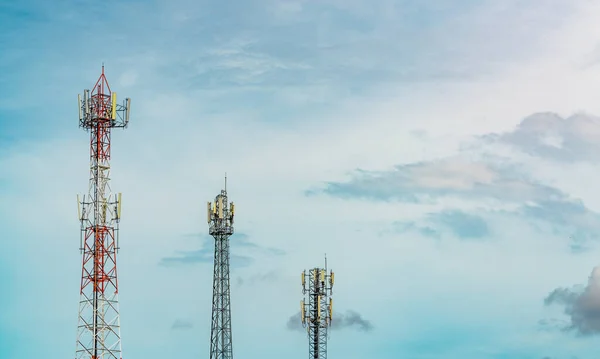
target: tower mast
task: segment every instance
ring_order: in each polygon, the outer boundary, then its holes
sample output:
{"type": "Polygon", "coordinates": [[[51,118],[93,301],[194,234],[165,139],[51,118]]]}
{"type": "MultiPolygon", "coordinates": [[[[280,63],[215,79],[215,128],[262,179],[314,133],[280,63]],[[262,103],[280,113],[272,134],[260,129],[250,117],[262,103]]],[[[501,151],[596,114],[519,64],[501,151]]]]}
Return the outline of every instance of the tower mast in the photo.
{"type": "Polygon", "coordinates": [[[111,128],[127,128],[129,120],[130,99],[126,98],[122,105],[117,103],[116,93],[111,91],[102,67],[102,72],[92,91],[85,89],[82,97],[78,94],[79,114],[79,126],[90,132],[90,177],[88,194],[78,198],[78,218],[81,224],[80,250],[83,256],[75,359],[122,359],[121,346],[118,295],[117,266],[116,256],[119,248],[118,230],[121,213],[121,194],[112,194],[109,183],[110,171],[111,128]]]}
{"type": "Polygon", "coordinates": [[[214,237],[215,243],[213,285],[212,318],[211,325],[210,354],[209,359],[233,359],[232,346],[231,319],[230,296],[230,268],[229,237],[233,234],[234,206],[233,202],[228,204],[228,200],[226,188],[227,178],[225,175],[225,189],[221,190],[220,194],[216,196],[214,203],[207,202],[207,221],[209,225],[209,234],[214,237]]]}
{"type": "Polygon", "coordinates": [[[327,359],[327,350],[328,328],[331,324],[332,318],[332,298],[330,298],[334,281],[334,275],[333,271],[327,272],[327,260],[325,256],[325,268],[314,268],[309,270],[307,283],[307,274],[304,270],[301,276],[303,293],[306,297],[301,302],[301,319],[303,326],[307,328],[309,343],[309,359],[327,359]]]}

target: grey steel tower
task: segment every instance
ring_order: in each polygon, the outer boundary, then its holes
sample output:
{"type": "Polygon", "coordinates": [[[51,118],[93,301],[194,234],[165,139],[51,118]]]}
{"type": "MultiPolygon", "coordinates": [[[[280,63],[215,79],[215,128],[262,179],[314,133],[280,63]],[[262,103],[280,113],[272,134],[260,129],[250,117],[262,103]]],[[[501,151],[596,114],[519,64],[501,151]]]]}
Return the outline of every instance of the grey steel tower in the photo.
{"type": "Polygon", "coordinates": [[[332,298],[328,297],[332,294],[332,289],[334,281],[334,274],[332,270],[327,275],[327,260],[325,257],[325,268],[314,268],[309,271],[307,284],[306,279],[306,271],[302,271],[302,279],[303,293],[308,297],[301,301],[301,318],[303,326],[307,328],[309,343],[309,359],[327,359],[327,348],[328,328],[331,324],[332,318],[332,298]],[[308,303],[304,300],[307,299],[308,303]]]}
{"type": "Polygon", "coordinates": [[[230,268],[229,237],[233,234],[234,204],[232,203],[228,204],[228,200],[226,188],[227,180],[225,176],[225,189],[221,190],[220,194],[216,196],[214,203],[208,202],[207,211],[207,220],[209,224],[209,234],[214,237],[215,242],[214,263],[213,292],[211,333],[210,352],[210,359],[233,359],[232,344],[230,299],[230,268]]]}

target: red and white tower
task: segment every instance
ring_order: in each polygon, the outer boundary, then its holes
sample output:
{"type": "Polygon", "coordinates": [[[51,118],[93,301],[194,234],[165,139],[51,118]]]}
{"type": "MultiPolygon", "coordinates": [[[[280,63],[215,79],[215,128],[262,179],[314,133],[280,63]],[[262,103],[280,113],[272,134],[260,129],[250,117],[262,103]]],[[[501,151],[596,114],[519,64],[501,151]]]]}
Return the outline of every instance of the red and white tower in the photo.
{"type": "Polygon", "coordinates": [[[119,248],[118,229],[121,212],[121,194],[112,194],[109,186],[110,172],[111,128],[126,128],[129,121],[130,98],[125,99],[122,105],[117,103],[116,93],[111,91],[105,76],[103,65],[101,74],[92,91],[84,89],[83,98],[79,94],[79,126],[90,132],[90,177],[88,194],[78,199],[78,214],[81,225],[80,249],[83,257],[76,350],[75,359],[122,359],[118,297],[117,264],[116,256],[119,248]]]}

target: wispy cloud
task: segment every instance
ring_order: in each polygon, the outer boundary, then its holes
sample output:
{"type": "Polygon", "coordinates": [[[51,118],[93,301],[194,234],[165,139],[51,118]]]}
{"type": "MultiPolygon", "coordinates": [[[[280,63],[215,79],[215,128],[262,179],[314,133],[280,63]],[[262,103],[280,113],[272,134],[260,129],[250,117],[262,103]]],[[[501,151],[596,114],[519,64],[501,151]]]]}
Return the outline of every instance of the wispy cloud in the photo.
{"type": "MultiPolygon", "coordinates": [[[[331,321],[331,328],[334,330],[349,328],[364,332],[369,332],[374,328],[370,321],[363,318],[362,315],[355,311],[349,310],[346,313],[340,313],[334,312],[331,321]]],[[[297,331],[306,330],[301,321],[301,313],[299,312],[290,317],[286,325],[287,329],[297,331]]]]}
{"type": "MultiPolygon", "coordinates": [[[[236,233],[230,237],[230,246],[231,250],[230,257],[230,265],[235,268],[240,268],[249,266],[254,262],[254,258],[247,255],[238,255],[234,253],[243,250],[244,253],[252,252],[257,253],[265,253],[273,255],[282,255],[286,253],[283,250],[275,248],[264,248],[255,243],[250,241],[248,235],[241,233],[236,233]]],[[[202,235],[196,234],[190,236],[201,239],[201,248],[197,250],[184,251],[180,251],[178,256],[165,257],[161,259],[160,264],[165,266],[182,265],[186,265],[200,263],[212,263],[214,259],[214,238],[206,234],[202,235]]]]}
{"type": "Polygon", "coordinates": [[[481,239],[490,235],[490,229],[486,220],[480,216],[454,209],[440,212],[429,213],[425,218],[419,221],[398,221],[393,223],[393,227],[399,232],[416,231],[424,236],[439,239],[442,233],[449,229],[451,234],[463,239],[481,239]]]}
{"type": "Polygon", "coordinates": [[[585,161],[596,162],[600,160],[600,118],[589,114],[581,113],[564,118],[554,113],[538,113],[525,118],[514,130],[499,134],[490,134],[482,137],[485,141],[507,144],[533,156],[545,159],[566,163],[585,161]]]}
{"type": "Polygon", "coordinates": [[[252,285],[259,282],[263,282],[272,283],[281,277],[276,270],[271,270],[264,273],[257,274],[244,278],[240,276],[237,277],[236,282],[239,285],[252,285]]]}
{"type": "Polygon", "coordinates": [[[482,238],[489,234],[489,229],[485,220],[479,216],[466,213],[456,210],[449,210],[443,212],[431,214],[431,218],[433,222],[436,222],[447,227],[457,236],[461,238],[482,238]]]}
{"type": "Polygon", "coordinates": [[[567,196],[558,189],[540,183],[529,178],[515,166],[505,164],[502,158],[484,158],[480,160],[473,160],[464,155],[437,160],[396,166],[395,168],[387,171],[370,171],[359,169],[354,171],[347,182],[329,182],[321,189],[315,189],[307,191],[307,195],[313,195],[320,192],[330,195],[345,198],[361,198],[385,201],[418,202],[434,201],[440,197],[453,195],[469,198],[493,199],[512,202],[533,201],[543,199],[563,199],[567,196]]]}
{"type": "MultiPolygon", "coordinates": [[[[214,250],[211,252],[208,248],[195,251],[182,251],[179,256],[173,257],[166,257],[162,258],[160,264],[166,266],[185,265],[201,263],[212,263],[214,256],[214,250]]],[[[246,267],[253,263],[254,259],[250,257],[244,256],[230,255],[230,265],[234,268],[241,268],[246,267]]]]}
{"type": "Polygon", "coordinates": [[[171,329],[176,330],[188,330],[193,328],[193,323],[189,321],[178,319],[172,324],[171,329]]]}

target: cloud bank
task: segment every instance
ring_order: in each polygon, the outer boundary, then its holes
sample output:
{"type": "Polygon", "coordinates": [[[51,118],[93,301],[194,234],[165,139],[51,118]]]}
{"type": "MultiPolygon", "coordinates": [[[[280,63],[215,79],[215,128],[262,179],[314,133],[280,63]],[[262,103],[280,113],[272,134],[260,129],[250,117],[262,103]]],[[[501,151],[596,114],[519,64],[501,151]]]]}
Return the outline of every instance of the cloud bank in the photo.
{"type": "Polygon", "coordinates": [[[586,251],[588,241],[597,239],[600,232],[600,214],[586,206],[582,199],[574,197],[563,190],[536,177],[525,157],[518,155],[533,155],[554,161],[567,161],[574,156],[592,161],[600,158],[595,142],[596,133],[600,134],[600,123],[595,116],[579,114],[564,119],[553,113],[537,113],[522,120],[514,130],[499,134],[494,133],[471,137],[469,142],[465,141],[456,154],[442,158],[405,164],[399,164],[390,169],[378,170],[357,169],[349,173],[345,181],[329,181],[305,191],[306,196],[326,195],[347,200],[364,200],[373,202],[431,206],[460,202],[462,207],[449,207],[412,220],[397,220],[393,225],[399,232],[414,231],[431,238],[440,238],[443,231],[448,230],[455,236],[464,239],[482,239],[490,236],[494,230],[486,217],[509,215],[530,219],[531,224],[551,232],[562,235],[569,241],[573,253],[586,251]],[[560,146],[554,144],[547,138],[559,136],[565,139],[560,146]],[[497,149],[499,144],[517,151],[516,155],[497,149]]]}
{"type": "Polygon", "coordinates": [[[570,324],[563,327],[563,330],[572,331],[583,336],[587,336],[600,334],[600,266],[593,269],[586,286],[582,288],[575,287],[571,288],[555,288],[544,300],[545,305],[558,305],[564,307],[564,313],[570,318],[570,324]]]}
{"type": "Polygon", "coordinates": [[[491,143],[502,143],[516,148],[532,156],[562,163],[569,163],[586,161],[596,163],[600,160],[600,118],[591,114],[580,113],[564,118],[554,113],[536,113],[524,119],[514,130],[499,134],[490,134],[481,137],[491,143]]]}

